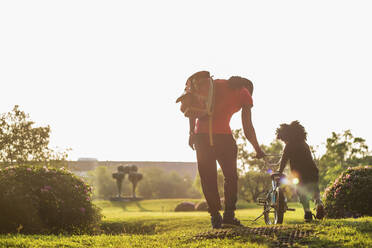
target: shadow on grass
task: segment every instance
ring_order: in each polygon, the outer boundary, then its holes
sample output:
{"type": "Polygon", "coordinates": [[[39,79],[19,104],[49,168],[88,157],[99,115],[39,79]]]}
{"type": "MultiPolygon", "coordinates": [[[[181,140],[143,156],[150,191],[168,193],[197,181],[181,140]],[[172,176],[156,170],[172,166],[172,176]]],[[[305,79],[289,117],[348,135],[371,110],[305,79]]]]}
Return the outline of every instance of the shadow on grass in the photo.
{"type": "Polygon", "coordinates": [[[124,211],[131,211],[128,208],[128,207],[135,206],[137,207],[139,211],[144,212],[154,212],[151,210],[147,209],[143,207],[139,201],[134,201],[130,202],[112,202],[112,206],[119,208],[120,208],[124,211]]]}
{"type": "Polygon", "coordinates": [[[146,223],[143,221],[139,221],[137,222],[102,222],[100,227],[102,232],[105,234],[113,235],[122,234],[135,234],[144,235],[149,234],[147,235],[155,234],[156,223],[146,223]]]}
{"type": "Polygon", "coordinates": [[[122,211],[127,211],[127,207],[125,206],[128,205],[124,202],[111,202],[112,206],[121,208],[124,210],[122,211]]]}
{"type": "Polygon", "coordinates": [[[266,244],[270,247],[287,247],[291,246],[295,243],[305,243],[304,240],[312,233],[309,231],[304,231],[297,229],[280,226],[249,227],[243,227],[223,226],[222,229],[213,230],[197,234],[189,241],[197,241],[209,239],[224,239],[239,240],[244,242],[262,244],[266,244]]]}
{"type": "Polygon", "coordinates": [[[303,226],[299,225],[292,226],[272,225],[274,226],[250,227],[230,227],[199,233],[190,239],[189,242],[194,242],[211,239],[223,239],[240,240],[246,242],[253,242],[259,244],[266,244],[270,247],[297,247],[300,245],[306,245],[310,247],[344,247],[343,240],[332,240],[327,238],[330,230],[324,230],[324,232],[319,232],[319,230],[313,230],[314,226],[308,225],[303,226]],[[317,236],[323,234],[319,237],[317,236]]]}
{"type": "Polygon", "coordinates": [[[140,211],[145,212],[153,212],[151,210],[147,209],[144,208],[140,203],[141,202],[136,201],[135,204],[140,210],[140,211]]]}
{"type": "Polygon", "coordinates": [[[285,222],[285,224],[294,225],[301,225],[307,223],[302,219],[295,220],[291,219],[292,220],[284,220],[285,222]]]}

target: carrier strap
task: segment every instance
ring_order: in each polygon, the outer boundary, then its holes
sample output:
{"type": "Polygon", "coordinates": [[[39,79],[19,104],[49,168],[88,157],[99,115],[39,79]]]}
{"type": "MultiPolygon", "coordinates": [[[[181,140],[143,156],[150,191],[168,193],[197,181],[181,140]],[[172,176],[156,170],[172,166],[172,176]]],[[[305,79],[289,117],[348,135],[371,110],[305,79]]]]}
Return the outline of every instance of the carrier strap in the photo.
{"type": "Polygon", "coordinates": [[[212,116],[209,116],[209,138],[210,146],[213,146],[214,145],[213,140],[213,120],[212,116]]]}
{"type": "Polygon", "coordinates": [[[209,117],[209,138],[210,146],[212,146],[214,145],[213,138],[213,115],[215,100],[215,86],[211,77],[210,79],[210,87],[209,89],[207,109],[209,117]]]}

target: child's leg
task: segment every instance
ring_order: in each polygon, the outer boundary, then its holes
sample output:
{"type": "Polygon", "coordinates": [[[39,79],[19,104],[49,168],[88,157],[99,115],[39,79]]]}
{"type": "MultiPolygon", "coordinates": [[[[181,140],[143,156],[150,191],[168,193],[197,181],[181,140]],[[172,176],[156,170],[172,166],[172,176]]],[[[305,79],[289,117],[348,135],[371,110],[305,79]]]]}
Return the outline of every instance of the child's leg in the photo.
{"type": "Polygon", "coordinates": [[[316,212],[316,218],[319,219],[323,219],[325,215],[324,207],[322,202],[321,200],[320,193],[319,189],[318,182],[316,182],[312,184],[312,187],[314,199],[316,212]]]}
{"type": "Polygon", "coordinates": [[[312,196],[312,199],[317,207],[317,205],[322,205],[322,203],[320,195],[319,185],[318,180],[313,179],[315,180],[313,182],[309,182],[307,187],[309,192],[312,196]]]}
{"type": "Polygon", "coordinates": [[[301,185],[299,185],[298,191],[298,195],[301,203],[304,209],[304,218],[306,222],[308,222],[312,220],[312,213],[310,209],[310,202],[309,204],[311,193],[310,195],[308,189],[307,185],[303,184],[301,185]]]}
{"type": "Polygon", "coordinates": [[[313,190],[313,199],[316,205],[321,204],[322,204],[321,198],[320,195],[320,191],[318,185],[318,183],[314,183],[313,188],[312,186],[313,190]]]}
{"type": "Polygon", "coordinates": [[[301,203],[303,207],[305,212],[311,211],[310,210],[310,205],[309,201],[310,201],[309,193],[307,188],[306,185],[302,184],[299,184],[298,187],[297,192],[300,202],[301,203]]]}

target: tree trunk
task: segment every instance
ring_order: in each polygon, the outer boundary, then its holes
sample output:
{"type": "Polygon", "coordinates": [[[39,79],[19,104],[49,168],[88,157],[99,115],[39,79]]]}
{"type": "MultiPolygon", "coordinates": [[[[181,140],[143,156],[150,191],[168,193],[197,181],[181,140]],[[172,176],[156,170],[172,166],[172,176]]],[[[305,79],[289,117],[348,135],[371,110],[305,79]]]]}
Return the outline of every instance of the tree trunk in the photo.
{"type": "Polygon", "coordinates": [[[133,183],[133,195],[132,193],[134,199],[135,197],[136,199],[136,191],[135,193],[137,183],[133,183]]]}
{"type": "Polygon", "coordinates": [[[122,180],[120,180],[116,179],[117,186],[118,190],[118,197],[120,198],[121,197],[122,189],[122,180]]]}

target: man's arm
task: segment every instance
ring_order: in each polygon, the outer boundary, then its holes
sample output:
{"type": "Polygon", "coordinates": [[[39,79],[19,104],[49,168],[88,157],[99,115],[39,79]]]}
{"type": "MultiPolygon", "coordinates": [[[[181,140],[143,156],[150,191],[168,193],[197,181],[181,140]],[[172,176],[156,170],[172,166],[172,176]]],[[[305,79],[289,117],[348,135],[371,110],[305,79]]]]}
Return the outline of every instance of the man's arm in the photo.
{"type": "Polygon", "coordinates": [[[189,118],[189,128],[190,126],[189,133],[189,145],[194,151],[194,137],[195,121],[197,119],[190,117],[189,118]]]}
{"type": "Polygon", "coordinates": [[[251,143],[255,150],[257,154],[256,157],[259,158],[263,158],[265,155],[263,151],[261,149],[258,143],[254,127],[253,126],[252,120],[251,117],[251,106],[247,105],[244,105],[242,108],[242,122],[244,133],[249,142],[251,143]]]}

